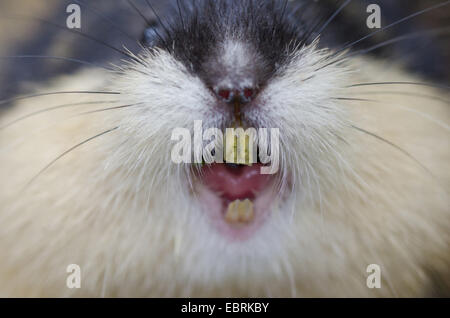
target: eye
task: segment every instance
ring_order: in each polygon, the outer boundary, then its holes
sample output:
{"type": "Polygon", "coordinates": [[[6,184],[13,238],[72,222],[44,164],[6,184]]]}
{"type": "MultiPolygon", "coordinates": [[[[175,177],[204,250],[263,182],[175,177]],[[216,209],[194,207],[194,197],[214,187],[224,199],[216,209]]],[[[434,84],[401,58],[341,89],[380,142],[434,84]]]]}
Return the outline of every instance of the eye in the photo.
{"type": "Polygon", "coordinates": [[[149,26],[144,32],[144,38],[143,40],[144,44],[150,47],[153,47],[157,45],[160,40],[161,33],[157,26],[149,26]]]}

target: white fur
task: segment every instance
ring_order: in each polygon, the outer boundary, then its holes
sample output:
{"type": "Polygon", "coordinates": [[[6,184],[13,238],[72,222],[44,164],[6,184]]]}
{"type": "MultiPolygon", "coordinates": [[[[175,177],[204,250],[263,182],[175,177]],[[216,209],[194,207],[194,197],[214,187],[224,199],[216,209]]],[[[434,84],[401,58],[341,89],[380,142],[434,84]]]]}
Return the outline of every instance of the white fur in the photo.
{"type": "Polygon", "coordinates": [[[256,86],[257,82],[253,74],[255,70],[251,67],[257,64],[262,58],[251,45],[239,40],[227,40],[219,46],[216,53],[211,56],[213,60],[207,63],[207,64],[211,63],[210,68],[217,70],[217,74],[215,76],[220,79],[216,86],[222,88],[226,88],[230,89],[237,88],[243,89],[256,86]],[[224,72],[226,74],[220,74],[224,72]]]}
{"type": "MultiPolygon", "coordinates": [[[[0,174],[3,186],[0,196],[0,295],[7,296],[378,296],[425,296],[432,286],[427,270],[443,275],[448,268],[449,224],[449,151],[447,131],[440,126],[395,106],[399,103],[441,119],[448,125],[449,113],[447,105],[434,101],[389,95],[377,96],[383,103],[337,100],[361,92],[369,93],[375,88],[347,88],[350,84],[388,80],[420,81],[393,67],[378,78],[383,65],[369,59],[349,61],[347,66],[333,65],[318,71],[330,53],[312,46],[301,49],[286,69],[275,77],[255,101],[259,106],[243,111],[249,122],[260,127],[279,127],[281,131],[281,172],[283,193],[273,205],[271,219],[247,242],[231,243],[212,228],[195,198],[195,180],[188,166],[173,164],[170,160],[172,130],[177,127],[193,128],[193,120],[203,120],[205,127],[223,127],[230,119],[230,113],[214,108],[215,98],[199,79],[189,74],[182,64],[163,51],[148,52],[139,58],[145,63],[125,66],[120,76],[89,70],[50,83],[51,90],[96,89],[118,90],[121,94],[111,106],[139,104],[133,107],[84,115],[76,114],[94,109],[89,105],[47,113],[20,122],[0,131],[0,174]],[[367,129],[399,144],[413,154],[440,179],[435,180],[414,161],[387,144],[353,129],[351,124],[367,129]],[[54,164],[25,189],[24,185],[49,162],[74,145],[113,127],[118,129],[78,148],[54,164]],[[383,288],[374,290],[366,288],[366,267],[373,262],[382,266],[383,288]],[[74,290],[66,288],[66,266],[75,263],[82,268],[82,289],[74,290]]],[[[74,101],[76,96],[55,96],[21,101],[2,117],[0,126],[32,110],[74,101]]],[[[441,94],[430,87],[389,88],[432,94],[441,94]]],[[[106,99],[98,96],[77,96],[80,102],[106,99]]]]}

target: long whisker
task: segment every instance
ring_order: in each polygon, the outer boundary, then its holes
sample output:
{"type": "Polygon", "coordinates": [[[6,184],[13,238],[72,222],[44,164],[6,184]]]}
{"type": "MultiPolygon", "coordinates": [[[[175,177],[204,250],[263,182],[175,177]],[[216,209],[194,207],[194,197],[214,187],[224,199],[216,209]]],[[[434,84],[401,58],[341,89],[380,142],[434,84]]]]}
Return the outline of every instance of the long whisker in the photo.
{"type": "Polygon", "coordinates": [[[14,56],[0,56],[0,59],[48,59],[61,60],[80,64],[97,67],[100,68],[110,71],[115,71],[111,68],[110,68],[94,63],[73,58],[57,56],[41,55],[18,55],[14,56]]]}
{"type": "Polygon", "coordinates": [[[370,92],[357,92],[351,93],[358,95],[363,94],[367,94],[382,95],[380,94],[387,95],[397,95],[413,97],[417,97],[422,98],[439,101],[444,103],[448,105],[450,105],[450,100],[436,96],[424,94],[407,92],[399,91],[374,91],[370,92]]]}
{"type": "Polygon", "coordinates": [[[323,25],[319,30],[317,33],[320,35],[326,28],[336,17],[343,9],[349,5],[352,0],[348,0],[344,2],[333,14],[323,25]]]}
{"type": "Polygon", "coordinates": [[[137,7],[131,0],[126,0],[126,1],[133,9],[147,24],[147,25],[151,25],[152,23],[137,7]]]}
{"type": "Polygon", "coordinates": [[[183,16],[182,13],[180,2],[180,0],[178,0],[176,1],[179,15],[180,20],[183,30],[187,30],[186,29],[183,16]]]}
{"type": "MultiPolygon", "coordinates": [[[[360,50],[354,51],[345,55],[326,64],[315,70],[318,71],[332,65],[337,64],[351,57],[362,55],[369,53],[377,49],[393,44],[397,43],[404,40],[420,37],[424,35],[435,35],[442,34],[446,32],[450,31],[449,26],[444,28],[437,28],[425,31],[417,32],[397,37],[385,41],[368,48],[360,50]]],[[[338,50],[338,51],[333,53],[333,57],[342,51],[338,50]]],[[[331,57],[327,57],[326,59],[331,57]]]]}
{"type": "Polygon", "coordinates": [[[305,44],[310,38],[314,33],[314,31],[321,25],[323,25],[323,21],[325,24],[326,18],[323,14],[320,14],[316,16],[317,20],[316,23],[313,24],[312,27],[308,28],[306,33],[304,36],[302,42],[301,40],[301,44],[305,44]]]}
{"type": "MultiPolygon", "coordinates": [[[[403,106],[396,104],[392,104],[393,107],[397,107],[416,114],[429,121],[434,123],[443,128],[446,130],[450,130],[450,126],[445,123],[423,112],[404,106],[403,106]]],[[[360,100],[363,101],[377,103],[382,103],[382,101],[378,100],[360,100]]],[[[348,98],[344,100],[355,101],[361,101],[358,99],[348,99],[348,98]]]]}
{"type": "Polygon", "coordinates": [[[395,104],[395,107],[397,107],[420,116],[421,117],[435,124],[448,131],[450,131],[450,126],[443,122],[443,121],[436,119],[436,118],[425,113],[414,109],[409,107],[404,106],[395,104]]]}
{"type": "Polygon", "coordinates": [[[418,165],[428,173],[434,178],[434,176],[429,169],[425,166],[418,160],[408,152],[402,148],[390,141],[374,133],[373,133],[361,128],[354,125],[350,125],[350,127],[365,134],[375,138],[389,145],[402,153],[418,164],[418,165]]]}
{"type": "Polygon", "coordinates": [[[35,112],[29,113],[10,122],[2,126],[0,126],[0,130],[2,130],[10,126],[26,119],[29,118],[33,117],[40,114],[55,110],[60,109],[76,106],[88,105],[99,104],[111,103],[115,103],[118,101],[98,101],[96,102],[83,102],[66,104],[47,108],[40,110],[35,112]]]}
{"type": "Polygon", "coordinates": [[[95,91],[60,91],[62,92],[57,92],[43,93],[35,94],[20,96],[0,101],[0,105],[4,105],[13,102],[21,100],[30,99],[30,98],[48,96],[56,95],[73,94],[93,94],[114,95],[120,95],[120,93],[118,92],[95,91]]]}
{"type": "Polygon", "coordinates": [[[306,13],[308,13],[308,9],[310,9],[313,7],[310,2],[303,1],[299,1],[299,2],[294,10],[293,15],[295,16],[297,15],[299,10],[303,10],[299,13],[298,17],[299,19],[303,19],[304,18],[306,13]],[[303,7],[307,6],[306,7],[306,8],[303,7]]]}
{"type": "Polygon", "coordinates": [[[143,102],[139,103],[124,105],[118,106],[106,108],[92,111],[83,112],[77,115],[83,115],[97,113],[103,112],[111,110],[115,110],[127,108],[138,106],[144,104],[143,102]]]}
{"type": "MultiPolygon", "coordinates": [[[[283,4],[282,10],[280,15],[279,17],[279,21],[282,21],[286,12],[287,6],[289,1],[287,0],[285,0],[283,4]]],[[[274,34],[275,27],[279,22],[276,23],[275,22],[272,28],[272,34],[274,34]]]]}
{"type": "Polygon", "coordinates": [[[134,42],[138,42],[138,39],[137,39],[125,31],[116,24],[113,20],[99,12],[99,10],[91,6],[87,5],[84,1],[78,0],[74,0],[74,2],[80,4],[78,5],[84,6],[87,10],[91,11],[94,15],[96,15],[105,21],[107,21],[111,26],[117,30],[122,34],[126,36],[126,37],[134,42]]]}
{"type": "Polygon", "coordinates": [[[375,102],[375,100],[367,99],[356,98],[340,97],[332,97],[331,99],[337,100],[348,101],[358,101],[371,102],[375,102]]]}
{"type": "Polygon", "coordinates": [[[118,129],[119,128],[118,126],[111,129],[105,131],[87,139],[76,145],[72,147],[63,153],[53,160],[36,174],[27,184],[25,188],[29,187],[36,179],[59,160],[71,152],[95,139],[112,132],[118,129]]]}
{"type": "MultiPolygon", "coordinates": [[[[148,26],[151,26],[153,23],[144,15],[142,13],[131,0],[126,0],[127,2],[140,17],[145,21],[148,26]]],[[[168,46],[165,40],[159,33],[156,29],[154,31],[156,35],[160,40],[164,46],[167,50],[168,51],[170,51],[168,46]]],[[[158,17],[152,7],[150,5],[150,7],[156,16],[158,17]]]]}
{"type": "Polygon", "coordinates": [[[156,11],[148,0],[145,0],[147,4],[155,16],[158,22],[162,27],[167,34],[171,34],[170,33],[163,22],[159,15],[158,15],[156,11]]]}
{"type": "Polygon", "coordinates": [[[52,26],[61,30],[75,34],[88,39],[102,45],[123,55],[134,60],[136,62],[142,64],[142,61],[141,61],[128,53],[111,45],[88,34],[78,31],[74,29],[70,29],[49,21],[43,19],[32,17],[25,16],[21,15],[15,16],[0,16],[0,18],[6,19],[23,20],[35,21],[52,26]]]}
{"type": "Polygon", "coordinates": [[[410,39],[420,37],[424,35],[432,35],[445,34],[446,31],[450,31],[450,28],[446,27],[447,28],[438,28],[431,30],[413,33],[396,37],[392,39],[387,40],[368,48],[360,50],[358,50],[346,55],[343,57],[332,62],[332,64],[337,63],[346,59],[350,57],[357,56],[369,53],[377,49],[393,44],[397,43],[401,41],[410,39]]]}
{"type": "Polygon", "coordinates": [[[443,85],[439,84],[430,83],[418,82],[410,82],[402,81],[394,82],[396,81],[392,81],[390,82],[380,82],[366,83],[362,83],[354,84],[347,86],[347,88],[356,87],[368,86],[387,85],[409,85],[426,86],[436,88],[446,89],[446,90],[450,89],[450,86],[443,85]]]}
{"type": "MultiPolygon", "coordinates": [[[[163,22],[162,21],[160,17],[149,1],[146,0],[146,2],[149,7],[155,16],[158,22],[162,27],[166,33],[166,35],[169,35],[170,37],[170,33],[163,22]]],[[[162,36],[160,35],[159,34],[157,30],[156,29],[154,30],[157,35],[162,41],[167,50],[170,52],[170,50],[166,42],[162,36]]],[[[173,42],[173,40],[174,39],[170,38],[170,41],[173,42]]]]}
{"type": "Polygon", "coordinates": [[[420,32],[399,36],[389,40],[384,41],[371,47],[353,52],[350,56],[356,55],[360,55],[364,54],[369,53],[379,48],[405,40],[423,36],[424,35],[434,35],[445,34],[445,31],[449,32],[450,28],[446,27],[447,28],[439,28],[427,31],[420,32]]]}
{"type": "Polygon", "coordinates": [[[450,4],[450,1],[446,1],[446,2],[438,4],[422,10],[413,14],[407,16],[375,31],[363,37],[358,40],[346,45],[341,49],[336,53],[339,53],[347,49],[352,47],[357,44],[365,40],[374,36],[379,33],[391,28],[401,23],[428,12],[450,4]]]}

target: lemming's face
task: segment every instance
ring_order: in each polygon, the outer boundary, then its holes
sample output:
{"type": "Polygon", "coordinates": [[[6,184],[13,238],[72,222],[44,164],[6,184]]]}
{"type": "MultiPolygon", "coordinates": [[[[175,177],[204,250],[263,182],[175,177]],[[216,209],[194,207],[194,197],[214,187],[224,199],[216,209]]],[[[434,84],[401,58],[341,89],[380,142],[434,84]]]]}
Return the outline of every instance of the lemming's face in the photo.
{"type": "MultiPolygon", "coordinates": [[[[416,60],[423,62],[422,52],[440,51],[439,42],[417,51],[401,69],[393,56],[404,56],[410,48],[401,41],[421,38],[421,33],[389,32],[406,15],[404,29],[421,30],[408,22],[418,9],[395,16],[396,6],[385,4],[386,29],[369,29],[366,6],[343,1],[336,7],[320,1],[172,1],[164,5],[151,1],[126,1],[119,11],[107,5],[80,2],[82,18],[96,23],[77,29],[56,26],[66,36],[49,32],[47,40],[16,47],[21,49],[50,47],[43,55],[20,52],[4,71],[8,74],[22,74],[18,81],[22,85],[30,74],[43,74],[36,95],[16,98],[19,85],[5,85],[4,94],[16,104],[0,124],[6,140],[16,139],[21,146],[0,160],[1,176],[12,170],[11,188],[0,199],[8,207],[0,218],[8,229],[5,242],[17,242],[17,250],[37,250],[44,247],[49,233],[72,252],[63,251],[57,244],[49,246],[49,261],[36,261],[22,273],[24,279],[39,271],[45,279],[43,293],[53,294],[62,284],[52,270],[63,264],[78,263],[91,277],[84,294],[172,296],[260,296],[341,295],[371,295],[359,273],[373,262],[391,268],[398,287],[408,295],[410,286],[422,286],[422,281],[397,274],[400,269],[417,274],[422,268],[422,258],[409,257],[415,243],[401,239],[405,231],[420,241],[435,242],[435,233],[447,234],[445,223],[443,233],[437,231],[435,221],[447,213],[448,197],[429,176],[442,168],[449,152],[437,142],[447,127],[448,111],[441,104],[446,95],[408,72],[416,60]],[[256,135],[254,147],[228,133],[239,128],[256,135]],[[441,100],[428,98],[430,114],[424,114],[421,100],[410,99],[414,93],[423,97],[442,93],[441,100]],[[33,132],[35,146],[22,144],[24,130],[33,132]],[[28,222],[36,209],[45,211],[37,222],[28,222]],[[42,98],[32,112],[27,107],[37,98],[42,98]],[[33,158],[24,169],[20,164],[27,157],[33,158]],[[384,60],[375,55],[380,51],[391,57],[384,60]],[[416,114],[433,120],[422,124],[416,114]],[[15,188],[22,189],[23,198],[17,199],[15,188]],[[424,210],[437,211],[425,219],[424,210]],[[411,140],[421,140],[422,145],[411,145],[411,140]],[[31,58],[41,63],[23,64],[31,58]],[[396,50],[384,50],[396,44],[396,50]]],[[[425,63],[415,71],[441,80],[449,74],[438,67],[446,59],[437,53],[436,58],[425,63]]],[[[6,251],[13,267],[26,261],[26,256],[6,251]]],[[[428,255],[442,254],[438,242],[428,255]]],[[[396,294],[391,286],[382,295],[396,294]]],[[[56,25],[38,20],[51,29],[56,25]]],[[[419,14],[441,8],[437,5],[419,14]]]]}
{"type": "Polygon", "coordinates": [[[346,121],[345,112],[337,105],[348,71],[344,65],[335,65],[338,58],[325,49],[321,49],[306,36],[300,27],[282,16],[286,13],[280,3],[276,6],[253,3],[252,13],[244,13],[249,4],[222,5],[202,5],[175,26],[175,30],[158,39],[158,29],[147,30],[153,38],[145,39],[153,45],[125,72],[126,76],[117,80],[125,105],[139,105],[127,113],[121,126],[131,130],[137,146],[126,150],[138,153],[144,143],[159,145],[148,164],[149,169],[161,172],[152,177],[155,183],[167,188],[171,198],[166,198],[167,213],[181,214],[184,209],[189,208],[192,219],[199,218],[215,231],[210,239],[222,242],[239,241],[239,249],[243,249],[247,240],[266,240],[277,236],[272,234],[278,222],[274,214],[278,211],[281,219],[289,217],[296,206],[311,196],[316,196],[314,186],[319,171],[336,158],[341,143],[338,139],[346,121]],[[265,129],[271,146],[266,159],[260,160],[264,149],[255,149],[254,164],[227,160],[227,149],[226,128],[239,128],[260,130],[265,129]],[[195,164],[194,126],[199,122],[202,130],[199,135],[201,150],[218,137],[202,134],[210,128],[218,128],[225,137],[224,150],[219,153],[218,146],[200,153],[202,159],[195,164]],[[175,161],[172,154],[180,152],[175,143],[182,135],[176,134],[179,128],[187,128],[193,137],[188,139],[191,147],[180,150],[188,153],[189,163],[175,161]],[[206,152],[214,154],[211,164],[202,164],[208,157],[206,152]]]}

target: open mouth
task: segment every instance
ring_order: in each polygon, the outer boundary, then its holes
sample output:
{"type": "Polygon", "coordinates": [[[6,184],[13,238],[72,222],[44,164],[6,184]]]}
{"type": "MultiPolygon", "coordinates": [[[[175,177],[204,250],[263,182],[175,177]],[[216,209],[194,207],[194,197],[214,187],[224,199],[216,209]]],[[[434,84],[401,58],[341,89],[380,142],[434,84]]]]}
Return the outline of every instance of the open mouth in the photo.
{"type": "Polygon", "coordinates": [[[277,194],[275,190],[275,183],[276,175],[261,174],[261,169],[263,165],[259,163],[250,165],[224,164],[217,163],[209,165],[204,165],[201,169],[199,176],[199,188],[197,192],[198,198],[203,205],[206,212],[220,232],[232,240],[241,240],[249,238],[252,234],[257,229],[262,225],[269,215],[271,208],[277,194]]]}

